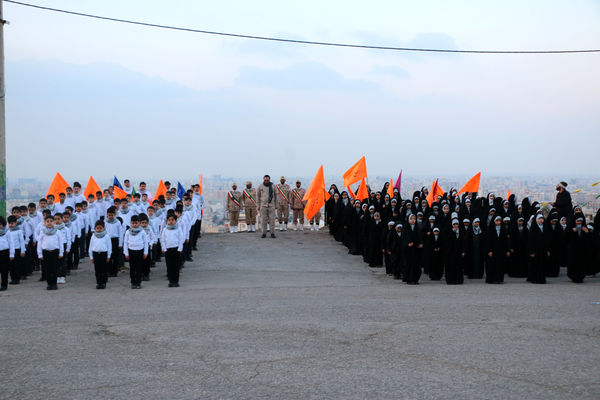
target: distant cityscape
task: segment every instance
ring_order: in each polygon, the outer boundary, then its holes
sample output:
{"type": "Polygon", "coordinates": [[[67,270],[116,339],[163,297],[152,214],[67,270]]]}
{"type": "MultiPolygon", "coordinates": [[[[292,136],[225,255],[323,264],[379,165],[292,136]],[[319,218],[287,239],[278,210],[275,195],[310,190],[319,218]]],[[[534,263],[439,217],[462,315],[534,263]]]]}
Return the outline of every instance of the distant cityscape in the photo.
{"type": "MultiPolygon", "coordinates": [[[[600,206],[600,200],[595,198],[600,194],[600,184],[595,187],[591,185],[600,179],[584,178],[569,179],[555,176],[539,176],[525,177],[503,176],[482,176],[479,193],[484,196],[489,192],[493,192],[498,196],[505,198],[509,188],[519,201],[526,197],[541,202],[554,201],[556,194],[555,187],[557,182],[566,179],[568,183],[568,189],[571,193],[574,204],[583,205],[583,212],[590,221],[600,206]],[[577,189],[582,190],[574,194],[577,189]]],[[[224,177],[219,175],[212,175],[203,177],[203,189],[206,205],[202,228],[206,231],[222,231],[224,226],[227,222],[225,207],[227,191],[231,189],[231,184],[235,182],[241,190],[245,185],[247,178],[224,177]]],[[[7,208],[32,202],[37,203],[46,192],[51,181],[43,181],[31,178],[20,178],[13,181],[9,181],[7,187],[7,208]]],[[[411,198],[414,191],[419,190],[424,186],[430,187],[434,178],[407,176],[402,178],[402,198],[411,198]]],[[[470,176],[451,178],[440,178],[439,184],[446,191],[455,188],[459,189],[470,176]]],[[[385,182],[389,182],[390,177],[377,176],[369,179],[368,183],[372,191],[380,191],[383,187],[385,182]]],[[[296,179],[300,179],[306,189],[310,183],[312,177],[289,177],[288,182],[292,187],[296,179]]],[[[342,190],[342,177],[326,177],[327,185],[334,183],[342,190]]],[[[97,181],[102,188],[107,187],[113,183],[112,178],[97,181]]],[[[158,182],[147,180],[148,189],[153,193],[156,189],[158,182]]],[[[186,189],[198,180],[179,181],[186,189]]],[[[251,179],[255,188],[262,180],[251,179]]],[[[79,180],[84,189],[87,182],[86,178],[79,180]]],[[[135,187],[139,185],[139,180],[131,179],[135,187]]],[[[278,182],[279,176],[273,175],[273,181],[278,182]]],[[[177,181],[170,182],[176,185],[177,181]]],[[[392,178],[395,182],[396,176],[392,178]]]]}

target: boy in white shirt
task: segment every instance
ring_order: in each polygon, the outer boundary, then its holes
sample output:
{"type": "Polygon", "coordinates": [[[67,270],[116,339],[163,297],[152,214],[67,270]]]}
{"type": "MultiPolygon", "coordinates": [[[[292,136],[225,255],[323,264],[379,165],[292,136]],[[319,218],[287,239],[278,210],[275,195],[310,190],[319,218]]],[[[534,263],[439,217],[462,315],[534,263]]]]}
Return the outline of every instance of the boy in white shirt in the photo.
{"type": "Polygon", "coordinates": [[[96,280],[97,284],[95,289],[105,289],[108,278],[108,265],[110,261],[112,252],[112,245],[110,237],[105,230],[105,225],[103,221],[98,220],[95,224],[94,232],[91,237],[89,251],[90,255],[90,259],[94,265],[96,280]]]}
{"type": "Polygon", "coordinates": [[[7,222],[4,217],[0,216],[0,291],[6,290],[8,286],[8,278],[10,266],[11,261],[14,259],[14,247],[12,242],[8,234],[7,222]]]}
{"type": "Polygon", "coordinates": [[[9,239],[12,243],[14,254],[13,258],[10,264],[10,271],[11,279],[10,284],[14,285],[19,284],[22,274],[23,259],[25,255],[25,245],[23,232],[17,224],[17,217],[14,215],[10,215],[7,219],[9,229],[7,234],[9,239]]]}
{"type": "Polygon", "coordinates": [[[55,224],[55,220],[49,213],[44,220],[44,225],[38,238],[37,253],[42,265],[42,270],[47,282],[47,290],[57,290],[57,272],[60,262],[63,257],[64,251],[62,236],[59,234],[55,224]]]}
{"type": "Polygon", "coordinates": [[[180,260],[184,242],[184,237],[182,232],[177,223],[177,216],[172,211],[167,217],[167,226],[162,230],[160,240],[162,252],[165,256],[167,267],[167,274],[169,281],[169,287],[179,287],[180,260]]]}
{"type": "Polygon", "coordinates": [[[117,276],[120,263],[120,252],[122,251],[123,243],[124,229],[120,221],[115,216],[117,211],[115,206],[111,206],[107,211],[107,217],[105,221],[105,227],[111,240],[112,248],[112,255],[109,263],[108,272],[110,277],[115,277],[117,276]]]}
{"type": "Polygon", "coordinates": [[[142,276],[142,281],[150,281],[149,277],[150,271],[152,264],[152,260],[153,248],[156,243],[156,237],[153,232],[152,228],[149,225],[149,217],[143,213],[138,216],[140,221],[140,225],[148,237],[148,257],[143,261],[142,276]]]}
{"type": "MultiPolygon", "coordinates": [[[[70,229],[65,225],[64,220],[63,214],[59,213],[54,214],[54,223],[59,235],[61,236],[63,245],[63,257],[60,261],[59,268],[57,274],[57,283],[62,284],[66,283],[66,276],[68,273],[67,259],[70,253],[71,249],[71,238],[70,229]]],[[[67,213],[67,220],[69,217],[67,213]]]]}
{"type": "Polygon", "coordinates": [[[143,261],[147,258],[148,252],[148,238],[145,231],[140,226],[139,217],[134,215],[131,219],[131,228],[126,231],[125,234],[123,244],[123,250],[125,259],[129,261],[130,270],[131,288],[134,289],[141,289],[143,261]]]}

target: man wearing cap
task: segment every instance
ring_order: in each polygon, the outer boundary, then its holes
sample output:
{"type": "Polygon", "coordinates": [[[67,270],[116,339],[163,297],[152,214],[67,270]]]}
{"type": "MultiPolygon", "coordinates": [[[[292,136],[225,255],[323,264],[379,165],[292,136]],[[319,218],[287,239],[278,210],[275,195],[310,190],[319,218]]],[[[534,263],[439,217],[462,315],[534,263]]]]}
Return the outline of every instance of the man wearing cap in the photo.
{"type": "Polygon", "coordinates": [[[290,193],[290,205],[292,210],[293,216],[293,228],[295,232],[298,229],[303,232],[304,220],[304,212],[305,202],[302,200],[306,192],[304,188],[302,188],[300,180],[296,180],[296,188],[292,189],[290,193]]]}
{"type": "Polygon", "coordinates": [[[562,181],[557,184],[556,189],[558,191],[555,202],[551,204],[558,210],[559,217],[565,217],[571,222],[573,215],[571,195],[566,189],[568,185],[566,182],[562,181]]]}
{"type": "Polygon", "coordinates": [[[272,182],[271,183],[269,174],[263,177],[263,184],[258,187],[257,192],[257,203],[261,215],[262,233],[261,238],[266,238],[267,224],[269,224],[272,239],[275,238],[275,205],[277,201],[277,193],[272,182]]]}
{"type": "Polygon", "coordinates": [[[286,231],[289,218],[290,191],[290,186],[286,182],[286,178],[282,175],[280,179],[280,184],[275,185],[275,189],[277,193],[277,217],[280,225],[279,227],[280,231],[286,231]]]}
{"type": "Polygon", "coordinates": [[[242,193],[242,207],[245,209],[246,223],[248,227],[248,232],[256,232],[255,225],[256,224],[257,210],[256,189],[252,187],[252,182],[247,180],[246,187],[242,193]]]}
{"type": "Polygon", "coordinates": [[[241,193],[237,189],[237,184],[233,183],[232,186],[232,190],[227,193],[227,203],[226,208],[229,215],[228,218],[229,218],[230,232],[233,233],[237,233],[238,231],[239,214],[242,207],[242,197],[241,193]]]}

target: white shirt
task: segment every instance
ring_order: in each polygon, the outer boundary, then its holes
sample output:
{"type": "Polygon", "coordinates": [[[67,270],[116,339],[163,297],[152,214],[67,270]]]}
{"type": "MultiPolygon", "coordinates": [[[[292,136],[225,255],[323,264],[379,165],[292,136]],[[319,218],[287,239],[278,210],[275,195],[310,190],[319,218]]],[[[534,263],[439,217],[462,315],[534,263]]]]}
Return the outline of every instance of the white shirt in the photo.
{"type": "Polygon", "coordinates": [[[63,244],[66,244],[66,251],[70,253],[71,245],[71,241],[72,243],[70,229],[65,225],[63,229],[58,229],[57,227],[57,234],[62,237],[62,240],[63,244]]]}
{"type": "Polygon", "coordinates": [[[25,245],[23,231],[19,228],[15,230],[11,230],[10,227],[7,232],[9,239],[12,243],[14,250],[20,250],[22,255],[25,253],[25,245]]]}
{"type": "Polygon", "coordinates": [[[55,208],[53,214],[53,215],[57,213],[64,213],[66,208],[69,204],[68,204],[65,199],[65,202],[61,204],[59,201],[59,203],[55,203],[55,208]]]}
{"type": "Polygon", "coordinates": [[[63,245],[62,236],[58,232],[52,235],[46,234],[43,229],[39,235],[38,242],[37,251],[39,259],[43,258],[43,250],[47,250],[50,251],[55,250],[59,250],[59,256],[63,257],[63,245]]]}
{"type": "Polygon", "coordinates": [[[129,229],[125,234],[124,239],[123,252],[125,256],[129,256],[129,250],[142,250],[142,248],[144,252],[144,256],[148,254],[148,237],[143,229],[136,235],[132,235],[129,229]]]}
{"type": "Polygon", "coordinates": [[[110,258],[112,253],[112,245],[110,237],[107,232],[102,238],[98,238],[95,233],[91,236],[89,251],[91,261],[93,258],[93,252],[107,252],[107,258],[110,258]]]}
{"type": "Polygon", "coordinates": [[[194,193],[192,197],[192,204],[196,206],[197,210],[197,215],[196,213],[197,220],[201,220],[202,218],[202,212],[205,207],[205,203],[203,194],[198,194],[194,193]]]}
{"type": "Polygon", "coordinates": [[[13,242],[11,241],[8,232],[9,234],[8,228],[6,232],[3,236],[0,236],[0,251],[7,250],[9,250],[9,258],[13,258],[15,254],[15,249],[13,245],[13,242]]]}
{"type": "Polygon", "coordinates": [[[166,251],[167,249],[177,247],[177,251],[181,252],[183,248],[183,244],[185,240],[181,229],[171,229],[165,228],[162,232],[160,238],[161,245],[162,251],[166,251]]]}
{"type": "Polygon", "coordinates": [[[119,240],[119,247],[123,247],[123,236],[124,236],[122,224],[115,217],[114,222],[115,223],[110,223],[107,218],[105,221],[105,228],[109,235],[111,239],[114,238],[118,238],[119,240]]]}

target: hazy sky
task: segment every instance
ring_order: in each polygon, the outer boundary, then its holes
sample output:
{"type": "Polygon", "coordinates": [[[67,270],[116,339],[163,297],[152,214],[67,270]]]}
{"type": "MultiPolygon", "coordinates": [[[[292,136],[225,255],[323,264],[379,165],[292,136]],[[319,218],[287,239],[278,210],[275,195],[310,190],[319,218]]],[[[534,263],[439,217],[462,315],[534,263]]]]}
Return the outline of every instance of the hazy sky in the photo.
{"type": "MultiPolygon", "coordinates": [[[[4,3],[4,18],[11,22],[5,29],[8,178],[24,177],[49,178],[58,170],[69,180],[113,176],[144,178],[221,174],[226,176],[255,177],[264,173],[311,176],[322,162],[327,175],[340,173],[365,154],[370,175],[396,175],[401,167],[405,174],[466,174],[482,170],[490,174],[592,174],[600,172],[600,54],[550,55],[439,55],[322,47],[263,42],[137,27],[36,10],[4,3]]],[[[77,0],[38,0],[37,4],[121,18],[210,30],[314,40],[380,45],[504,50],[600,48],[600,2],[596,1],[349,1],[231,1],[77,0]]]]}

